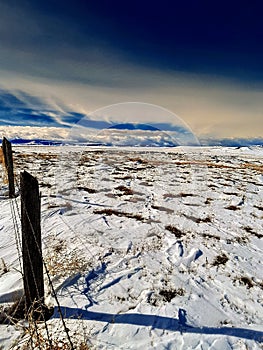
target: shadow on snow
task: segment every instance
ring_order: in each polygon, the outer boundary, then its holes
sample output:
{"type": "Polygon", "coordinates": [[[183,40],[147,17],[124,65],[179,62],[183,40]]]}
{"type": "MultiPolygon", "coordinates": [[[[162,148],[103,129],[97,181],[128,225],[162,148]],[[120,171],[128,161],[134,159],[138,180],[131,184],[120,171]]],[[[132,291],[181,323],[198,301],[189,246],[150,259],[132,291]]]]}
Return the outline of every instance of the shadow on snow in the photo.
{"type": "MultiPolygon", "coordinates": [[[[157,329],[172,331],[179,331],[182,333],[203,334],[212,335],[223,335],[254,340],[259,342],[263,342],[263,332],[259,331],[241,328],[223,327],[218,328],[214,327],[194,327],[186,324],[186,311],[180,308],[178,314],[178,319],[155,315],[146,315],[137,313],[119,314],[116,315],[108,313],[95,312],[78,309],[77,308],[61,307],[61,310],[64,317],[74,319],[83,319],[93,321],[97,321],[116,324],[125,324],[150,327],[157,329]]],[[[55,307],[53,318],[60,318],[58,308],[55,307]]]]}

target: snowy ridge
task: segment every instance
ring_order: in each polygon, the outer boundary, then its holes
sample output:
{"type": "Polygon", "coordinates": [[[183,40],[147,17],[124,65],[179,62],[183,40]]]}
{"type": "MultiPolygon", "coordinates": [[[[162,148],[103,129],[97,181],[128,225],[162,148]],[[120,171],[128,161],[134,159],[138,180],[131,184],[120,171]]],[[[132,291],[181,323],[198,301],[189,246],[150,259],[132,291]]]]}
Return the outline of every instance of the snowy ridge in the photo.
{"type": "MultiPolygon", "coordinates": [[[[90,349],[260,349],[263,341],[263,312],[262,301],[263,278],[262,267],[263,155],[261,147],[236,149],[219,147],[207,148],[190,147],[159,148],[55,147],[14,147],[14,158],[17,175],[21,169],[28,170],[38,178],[42,195],[42,217],[43,251],[72,339],[84,338],[90,349]]],[[[22,284],[9,203],[6,199],[6,185],[2,178],[0,232],[1,241],[0,254],[0,300],[3,306],[21,294],[22,284]]],[[[26,342],[26,336],[14,326],[0,325],[0,345],[7,349],[18,338],[17,350],[26,342]]],[[[46,302],[55,306],[54,314],[48,323],[54,337],[63,339],[57,307],[47,285],[46,290],[46,302]]]]}

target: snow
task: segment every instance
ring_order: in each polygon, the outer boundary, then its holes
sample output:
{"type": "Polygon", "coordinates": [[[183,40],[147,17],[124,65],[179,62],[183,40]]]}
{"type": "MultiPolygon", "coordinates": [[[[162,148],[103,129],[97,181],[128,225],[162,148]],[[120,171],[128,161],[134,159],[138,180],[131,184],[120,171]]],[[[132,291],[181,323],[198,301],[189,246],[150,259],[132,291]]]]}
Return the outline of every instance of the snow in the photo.
{"type": "MultiPolygon", "coordinates": [[[[263,311],[262,302],[263,276],[262,267],[263,153],[262,148],[185,147],[167,148],[74,147],[16,146],[13,151],[17,177],[21,170],[27,170],[39,180],[41,194],[42,216],[43,255],[49,270],[67,326],[74,344],[84,340],[91,349],[260,349],[263,341],[263,311]]],[[[3,307],[22,296],[21,262],[18,256],[19,238],[15,234],[14,211],[19,222],[20,198],[9,200],[6,195],[7,189],[2,170],[0,233],[0,302],[3,307]]],[[[0,349],[21,349],[27,341],[26,323],[22,321],[16,325],[0,325],[0,349]]],[[[54,313],[48,323],[53,339],[67,343],[67,338],[60,321],[58,309],[45,275],[46,293],[46,303],[55,307],[54,313]]],[[[40,331],[45,334],[44,325],[40,324],[40,331]]]]}

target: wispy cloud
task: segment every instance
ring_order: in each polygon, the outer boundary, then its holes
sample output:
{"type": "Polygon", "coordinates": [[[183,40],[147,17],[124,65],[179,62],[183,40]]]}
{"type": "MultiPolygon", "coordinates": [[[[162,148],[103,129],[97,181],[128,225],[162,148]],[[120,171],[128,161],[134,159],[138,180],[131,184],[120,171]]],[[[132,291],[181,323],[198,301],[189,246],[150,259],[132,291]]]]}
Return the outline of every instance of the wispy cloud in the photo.
{"type": "Polygon", "coordinates": [[[62,141],[67,139],[68,134],[68,130],[64,128],[48,127],[41,127],[21,126],[0,126],[0,133],[1,139],[5,137],[12,141],[13,140],[28,140],[28,142],[39,139],[43,140],[47,140],[62,141]]]}
{"type": "Polygon", "coordinates": [[[0,125],[21,126],[66,127],[71,127],[85,116],[76,112],[64,111],[60,109],[56,110],[46,101],[37,96],[33,96],[23,91],[19,90],[10,91],[8,90],[0,89],[0,125]]]}

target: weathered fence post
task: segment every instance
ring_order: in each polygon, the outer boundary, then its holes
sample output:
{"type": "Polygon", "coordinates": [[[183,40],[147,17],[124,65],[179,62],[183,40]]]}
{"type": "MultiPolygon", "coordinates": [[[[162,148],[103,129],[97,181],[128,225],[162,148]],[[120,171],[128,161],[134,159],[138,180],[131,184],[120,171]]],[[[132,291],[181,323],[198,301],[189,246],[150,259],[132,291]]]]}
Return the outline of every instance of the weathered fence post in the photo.
{"type": "Polygon", "coordinates": [[[13,164],[12,147],[11,143],[4,137],[2,141],[2,147],[4,156],[4,160],[8,175],[9,189],[9,198],[14,198],[15,196],[14,176],[13,168],[13,164]]]}
{"type": "Polygon", "coordinates": [[[34,311],[39,306],[40,312],[44,303],[44,290],[43,267],[41,241],[40,207],[40,201],[39,188],[37,179],[27,172],[25,171],[20,174],[21,200],[21,213],[22,235],[23,272],[26,314],[30,311],[31,307],[34,311]]]}

